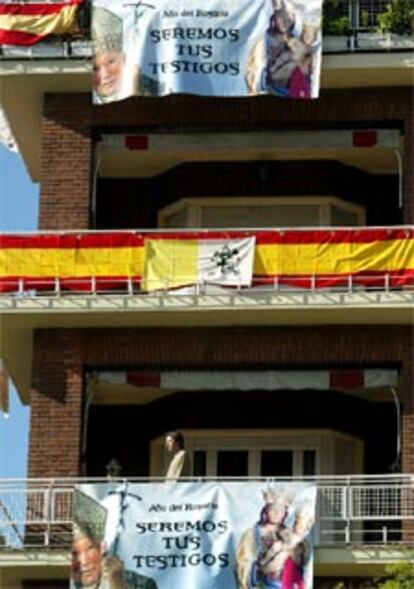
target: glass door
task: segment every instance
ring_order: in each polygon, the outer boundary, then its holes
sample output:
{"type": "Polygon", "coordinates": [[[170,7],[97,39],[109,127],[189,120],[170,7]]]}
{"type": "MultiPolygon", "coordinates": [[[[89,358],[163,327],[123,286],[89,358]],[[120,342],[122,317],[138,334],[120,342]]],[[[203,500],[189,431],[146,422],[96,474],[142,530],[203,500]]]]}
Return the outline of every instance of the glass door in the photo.
{"type": "MultiPolygon", "coordinates": [[[[342,433],[328,430],[235,430],[188,430],[183,432],[185,439],[185,446],[192,459],[192,472],[195,477],[259,477],[272,478],[313,476],[329,474],[359,474],[363,472],[364,449],[362,440],[342,433]]],[[[151,462],[150,471],[153,476],[158,476],[165,471],[169,458],[164,449],[164,437],[160,436],[151,442],[151,462]]]]}

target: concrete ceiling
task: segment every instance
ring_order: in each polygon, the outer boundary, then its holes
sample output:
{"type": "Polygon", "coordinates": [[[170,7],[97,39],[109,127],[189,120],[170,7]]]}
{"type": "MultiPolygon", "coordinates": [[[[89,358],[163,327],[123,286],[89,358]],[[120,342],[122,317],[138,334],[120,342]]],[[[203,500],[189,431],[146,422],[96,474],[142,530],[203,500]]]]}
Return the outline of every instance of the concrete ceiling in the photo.
{"type": "Polygon", "coordinates": [[[124,178],[141,177],[151,177],[167,171],[182,163],[193,162],[207,162],[218,161],[222,162],[247,161],[283,161],[306,160],[335,160],[346,165],[352,166],[367,172],[375,174],[389,174],[398,173],[398,162],[393,149],[381,148],[289,149],[264,150],[259,149],[241,150],[232,149],[219,151],[207,151],[203,152],[181,151],[174,153],[168,153],[133,151],[126,152],[108,151],[101,158],[99,169],[100,177],[124,178]]]}
{"type": "MultiPolygon", "coordinates": [[[[383,304],[368,303],[362,292],[360,303],[352,303],[356,295],[350,295],[350,305],[317,303],[306,305],[292,294],[290,307],[274,304],[260,304],[260,299],[243,304],[227,304],[220,307],[217,296],[200,298],[198,306],[194,306],[192,297],[152,297],[146,309],[127,305],[127,299],[123,297],[63,297],[55,309],[41,310],[42,301],[27,305],[26,309],[2,311],[0,346],[0,356],[24,403],[28,403],[30,398],[33,340],[33,330],[40,328],[105,328],[130,327],[141,328],[150,326],[159,327],[231,326],[290,325],[362,325],[378,324],[387,325],[414,325],[414,306],[411,299],[406,304],[394,303],[392,294],[384,300],[383,304]]],[[[345,302],[348,295],[343,295],[345,302]]]]}

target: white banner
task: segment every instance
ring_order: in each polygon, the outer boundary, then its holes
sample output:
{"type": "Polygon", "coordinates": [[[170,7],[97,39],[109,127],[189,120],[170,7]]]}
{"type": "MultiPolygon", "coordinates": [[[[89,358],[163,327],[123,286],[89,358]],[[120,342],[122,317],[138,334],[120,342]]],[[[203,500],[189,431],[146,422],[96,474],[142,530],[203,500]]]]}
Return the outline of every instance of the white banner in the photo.
{"type": "Polygon", "coordinates": [[[244,96],[268,93],[281,97],[300,98],[313,98],[318,97],[321,54],[321,22],[322,0],[209,0],[200,6],[192,0],[153,0],[125,3],[114,0],[93,0],[92,35],[94,46],[93,86],[95,104],[115,101],[134,95],[159,96],[174,93],[186,93],[210,96],[244,96]]]}
{"type": "Polygon", "coordinates": [[[304,483],[226,482],[207,482],[193,483],[180,482],[176,483],[80,485],[76,488],[74,504],[74,539],[72,553],[71,589],[92,586],[96,589],[158,589],[247,589],[260,588],[283,589],[311,589],[313,585],[313,547],[312,532],[315,516],[316,486],[304,483]]]}
{"type": "Polygon", "coordinates": [[[198,245],[198,282],[214,283],[223,286],[250,286],[252,281],[255,241],[254,235],[253,237],[229,240],[230,239],[216,240],[199,240],[198,245]]]}

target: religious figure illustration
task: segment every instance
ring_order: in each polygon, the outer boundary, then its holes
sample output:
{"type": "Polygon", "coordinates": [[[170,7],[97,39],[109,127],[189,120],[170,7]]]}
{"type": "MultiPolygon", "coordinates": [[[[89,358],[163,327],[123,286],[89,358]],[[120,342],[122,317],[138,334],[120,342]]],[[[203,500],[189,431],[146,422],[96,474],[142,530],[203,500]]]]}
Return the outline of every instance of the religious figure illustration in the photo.
{"type": "MultiPolygon", "coordinates": [[[[125,570],[123,561],[116,555],[116,544],[110,553],[104,539],[107,516],[107,509],[93,498],[76,488],[74,496],[74,511],[73,536],[71,558],[71,589],[158,589],[155,581],[134,571],[125,570]]],[[[121,506],[120,514],[121,524],[126,505],[124,497],[120,496],[121,506]]]]}
{"type": "Polygon", "coordinates": [[[269,489],[263,492],[264,504],[260,512],[259,519],[253,527],[246,530],[240,538],[236,552],[236,576],[239,589],[305,589],[304,571],[311,555],[310,544],[307,538],[313,525],[314,518],[312,511],[305,506],[293,508],[292,497],[287,494],[269,489]],[[288,525],[288,517],[293,518],[293,525],[288,525]],[[292,515],[291,510],[295,509],[292,515]]]}
{"type": "Polygon", "coordinates": [[[95,104],[104,104],[125,98],[134,94],[138,94],[146,96],[154,96],[162,94],[162,87],[158,81],[142,73],[136,65],[128,63],[124,43],[124,23],[121,17],[106,8],[95,6],[93,11],[91,27],[93,48],[94,52],[93,59],[93,95],[95,104]]]}
{"type": "Polygon", "coordinates": [[[270,19],[269,25],[264,39],[258,39],[252,48],[247,60],[245,78],[248,94],[267,92],[281,97],[300,98],[306,99],[312,97],[312,79],[315,69],[315,54],[320,51],[321,39],[320,24],[304,18],[302,11],[297,9],[295,0],[273,0],[274,11],[270,19]]]}

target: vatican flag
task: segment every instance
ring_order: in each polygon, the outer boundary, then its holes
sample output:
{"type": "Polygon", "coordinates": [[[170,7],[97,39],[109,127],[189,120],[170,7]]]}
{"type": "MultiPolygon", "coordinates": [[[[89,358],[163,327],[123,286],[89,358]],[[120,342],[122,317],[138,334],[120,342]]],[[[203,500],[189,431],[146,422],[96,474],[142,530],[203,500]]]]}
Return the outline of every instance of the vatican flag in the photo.
{"type": "Polygon", "coordinates": [[[252,279],[255,243],[255,236],[246,238],[234,239],[213,238],[185,239],[164,238],[160,239],[147,239],[145,246],[145,255],[143,289],[147,291],[168,289],[197,284],[214,284],[223,286],[246,287],[251,285],[252,279]]]}

